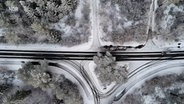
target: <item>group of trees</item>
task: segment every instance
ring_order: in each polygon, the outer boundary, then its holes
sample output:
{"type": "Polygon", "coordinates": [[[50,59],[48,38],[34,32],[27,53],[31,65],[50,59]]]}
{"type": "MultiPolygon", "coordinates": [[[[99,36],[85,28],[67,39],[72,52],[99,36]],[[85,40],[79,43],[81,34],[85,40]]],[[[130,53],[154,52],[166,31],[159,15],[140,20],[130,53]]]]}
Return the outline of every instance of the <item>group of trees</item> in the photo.
{"type": "Polygon", "coordinates": [[[27,63],[22,67],[24,68],[19,69],[18,73],[17,74],[18,78],[22,80],[25,84],[30,85],[36,88],[38,88],[38,87],[42,89],[42,90],[46,90],[48,88],[54,88],[54,83],[52,82],[52,78],[50,73],[47,72],[48,68],[48,64],[47,66],[46,62],[41,62],[41,64],[39,65],[34,65],[31,63],[27,63]]]}
{"type": "Polygon", "coordinates": [[[32,86],[35,88],[40,88],[44,91],[46,91],[49,89],[51,89],[53,93],[53,94],[58,100],[62,100],[64,103],[65,104],[82,104],[83,102],[82,98],[79,92],[77,85],[76,85],[69,80],[67,79],[62,75],[58,75],[50,72],[48,66],[47,62],[46,61],[42,61],[41,63],[40,61],[40,65],[35,65],[32,63],[26,63],[22,68],[18,70],[18,74],[17,74],[19,79],[23,81],[26,85],[32,86]]]}
{"type": "Polygon", "coordinates": [[[151,3],[151,0],[101,0],[101,4],[100,2],[101,7],[99,12],[100,17],[102,18],[100,23],[103,31],[106,35],[101,38],[105,41],[110,41],[119,44],[123,44],[126,42],[130,42],[134,41],[139,43],[143,43],[146,41],[147,37],[146,30],[147,28],[148,14],[151,3]]]}
{"type": "Polygon", "coordinates": [[[29,43],[36,43],[34,42],[43,43],[57,43],[61,41],[62,39],[62,32],[55,29],[50,28],[49,25],[53,23],[56,23],[62,18],[66,15],[75,10],[77,6],[77,0],[2,0],[4,1],[0,1],[0,28],[3,28],[4,31],[3,36],[0,37],[2,41],[0,42],[4,42],[12,44],[29,43]]]}
{"type": "Polygon", "coordinates": [[[95,72],[98,76],[98,77],[102,83],[106,84],[104,85],[109,85],[111,82],[116,81],[117,84],[124,83],[127,81],[128,75],[127,67],[126,65],[120,66],[114,61],[116,61],[114,57],[108,52],[107,52],[103,55],[102,53],[98,53],[96,57],[95,55],[93,58],[94,62],[97,66],[95,70],[95,72]]]}
{"type": "Polygon", "coordinates": [[[177,4],[180,2],[184,1],[184,0],[167,0],[172,3],[177,4]]]}

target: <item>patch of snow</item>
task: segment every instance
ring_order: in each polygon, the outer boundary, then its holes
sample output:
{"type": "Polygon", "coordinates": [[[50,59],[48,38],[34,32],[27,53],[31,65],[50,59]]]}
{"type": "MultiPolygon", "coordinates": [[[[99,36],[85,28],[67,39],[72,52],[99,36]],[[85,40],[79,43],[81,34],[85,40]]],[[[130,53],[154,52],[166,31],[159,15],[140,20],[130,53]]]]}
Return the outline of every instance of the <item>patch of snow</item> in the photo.
{"type": "Polygon", "coordinates": [[[160,87],[155,87],[155,92],[158,97],[159,95],[159,98],[165,98],[166,97],[163,91],[160,87]]]}
{"type": "Polygon", "coordinates": [[[43,50],[58,51],[71,51],[75,50],[76,51],[88,50],[90,47],[91,41],[89,41],[89,42],[78,45],[71,47],[63,46],[59,45],[45,44],[32,44],[16,45],[0,44],[0,48],[2,49],[6,49],[19,50],[43,50]]]}
{"type": "Polygon", "coordinates": [[[123,26],[126,28],[132,26],[133,22],[134,21],[128,21],[126,22],[125,22],[123,26]]]}
{"type": "Polygon", "coordinates": [[[167,9],[163,12],[165,16],[164,17],[163,21],[161,22],[161,26],[163,29],[167,29],[167,28],[172,26],[176,18],[174,18],[176,17],[169,14],[169,13],[171,10],[172,8],[173,12],[184,12],[183,9],[183,7],[181,6],[179,7],[173,4],[169,4],[171,5],[167,6],[167,9]]]}
{"type": "Polygon", "coordinates": [[[10,7],[9,6],[9,10],[13,12],[17,12],[18,11],[18,7],[12,7],[14,6],[10,7]]]}
{"type": "Polygon", "coordinates": [[[118,4],[115,4],[115,7],[118,12],[120,12],[120,9],[118,4]]]}
{"type": "Polygon", "coordinates": [[[159,104],[159,102],[155,102],[155,98],[152,96],[143,96],[144,102],[144,104],[159,104]]]}
{"type": "MultiPolygon", "coordinates": [[[[66,26],[64,27],[62,27],[64,32],[66,33],[64,34],[72,34],[73,31],[71,31],[71,26],[64,25],[66,26]]],[[[65,35],[65,37],[66,37],[66,36],[65,35]]]]}
{"type": "Polygon", "coordinates": [[[23,82],[16,77],[13,81],[13,84],[17,86],[23,86],[24,85],[23,82]]]}
{"type": "Polygon", "coordinates": [[[167,29],[167,28],[172,26],[175,20],[175,17],[174,17],[170,15],[164,17],[164,21],[162,21],[161,26],[163,29],[167,29]]]}
{"type": "Polygon", "coordinates": [[[0,36],[4,35],[3,34],[3,30],[4,29],[0,28],[0,36]]]}

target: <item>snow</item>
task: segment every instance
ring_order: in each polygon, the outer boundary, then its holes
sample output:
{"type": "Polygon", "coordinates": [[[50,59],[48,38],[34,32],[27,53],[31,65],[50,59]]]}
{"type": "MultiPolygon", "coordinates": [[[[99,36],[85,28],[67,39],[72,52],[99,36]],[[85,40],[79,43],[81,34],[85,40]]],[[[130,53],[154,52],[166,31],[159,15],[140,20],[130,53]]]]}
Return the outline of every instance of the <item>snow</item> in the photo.
{"type": "Polygon", "coordinates": [[[18,7],[9,7],[9,10],[15,12],[19,11],[18,10],[18,7]]]}
{"type": "Polygon", "coordinates": [[[74,51],[72,50],[79,51],[87,50],[89,49],[91,45],[89,44],[92,42],[88,41],[90,42],[78,45],[72,47],[68,47],[59,45],[45,44],[32,44],[16,45],[0,44],[1,49],[5,49],[20,50],[41,50],[45,51],[43,50],[47,51],[45,50],[56,51],[74,51]]]}
{"type": "Polygon", "coordinates": [[[145,96],[142,98],[146,100],[143,101],[145,101],[144,104],[159,104],[159,102],[155,102],[155,99],[151,96],[145,96]]]}
{"type": "Polygon", "coordinates": [[[133,21],[128,21],[126,22],[125,22],[123,26],[126,28],[131,26],[133,23],[133,21]]]}
{"type": "Polygon", "coordinates": [[[3,29],[0,29],[0,37],[3,36],[2,31],[3,33],[3,29]]]}
{"type": "Polygon", "coordinates": [[[75,17],[78,19],[82,18],[83,15],[82,15],[81,11],[83,7],[83,2],[84,4],[83,0],[79,0],[78,6],[75,13],[75,17]]]}
{"type": "Polygon", "coordinates": [[[165,98],[165,96],[161,88],[159,87],[155,87],[155,93],[157,93],[157,95],[161,98],[165,98]]]}
{"type": "Polygon", "coordinates": [[[165,15],[163,20],[165,21],[162,21],[161,25],[163,29],[167,29],[169,27],[174,23],[175,17],[174,17],[171,15],[169,15],[169,11],[172,10],[170,9],[174,7],[174,4],[170,4],[164,12],[164,16],[165,15]]]}

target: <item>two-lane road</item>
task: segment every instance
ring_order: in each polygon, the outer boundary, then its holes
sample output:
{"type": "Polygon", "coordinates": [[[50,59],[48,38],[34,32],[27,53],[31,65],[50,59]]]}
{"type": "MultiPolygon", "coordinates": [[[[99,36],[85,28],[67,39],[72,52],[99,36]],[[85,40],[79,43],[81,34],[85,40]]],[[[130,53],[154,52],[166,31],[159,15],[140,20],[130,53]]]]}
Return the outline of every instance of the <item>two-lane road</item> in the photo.
{"type": "MultiPolygon", "coordinates": [[[[33,51],[27,50],[0,50],[0,58],[3,59],[28,59],[41,60],[45,59],[50,60],[93,60],[93,56],[97,55],[97,52],[91,51],[83,51],[77,52],[73,51],[37,51],[31,50],[33,51]]],[[[112,56],[116,58],[116,61],[142,61],[159,60],[183,60],[184,58],[184,51],[158,51],[154,52],[111,52],[112,56]]],[[[102,54],[105,54],[105,52],[102,52],[102,54]]]]}

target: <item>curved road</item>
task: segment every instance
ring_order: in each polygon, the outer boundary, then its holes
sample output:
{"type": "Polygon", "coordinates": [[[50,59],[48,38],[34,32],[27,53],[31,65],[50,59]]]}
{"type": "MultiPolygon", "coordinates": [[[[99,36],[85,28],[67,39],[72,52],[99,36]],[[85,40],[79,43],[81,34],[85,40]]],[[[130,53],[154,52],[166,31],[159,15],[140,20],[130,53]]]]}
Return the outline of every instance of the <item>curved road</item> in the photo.
{"type": "Polygon", "coordinates": [[[121,91],[120,93],[116,91],[117,94],[116,95],[114,98],[114,101],[118,101],[119,100],[123,97],[124,97],[125,94],[138,83],[146,79],[152,75],[153,75],[165,70],[168,70],[175,67],[182,67],[183,69],[184,65],[184,62],[183,62],[176,60],[174,61],[165,61],[149,62],[147,63],[141,67],[135,70],[130,74],[129,78],[130,78],[127,84],[126,85],[122,85],[119,89],[119,91],[118,89],[119,92],[121,87],[121,91]],[[134,72],[135,71],[137,72],[134,72]]]}

